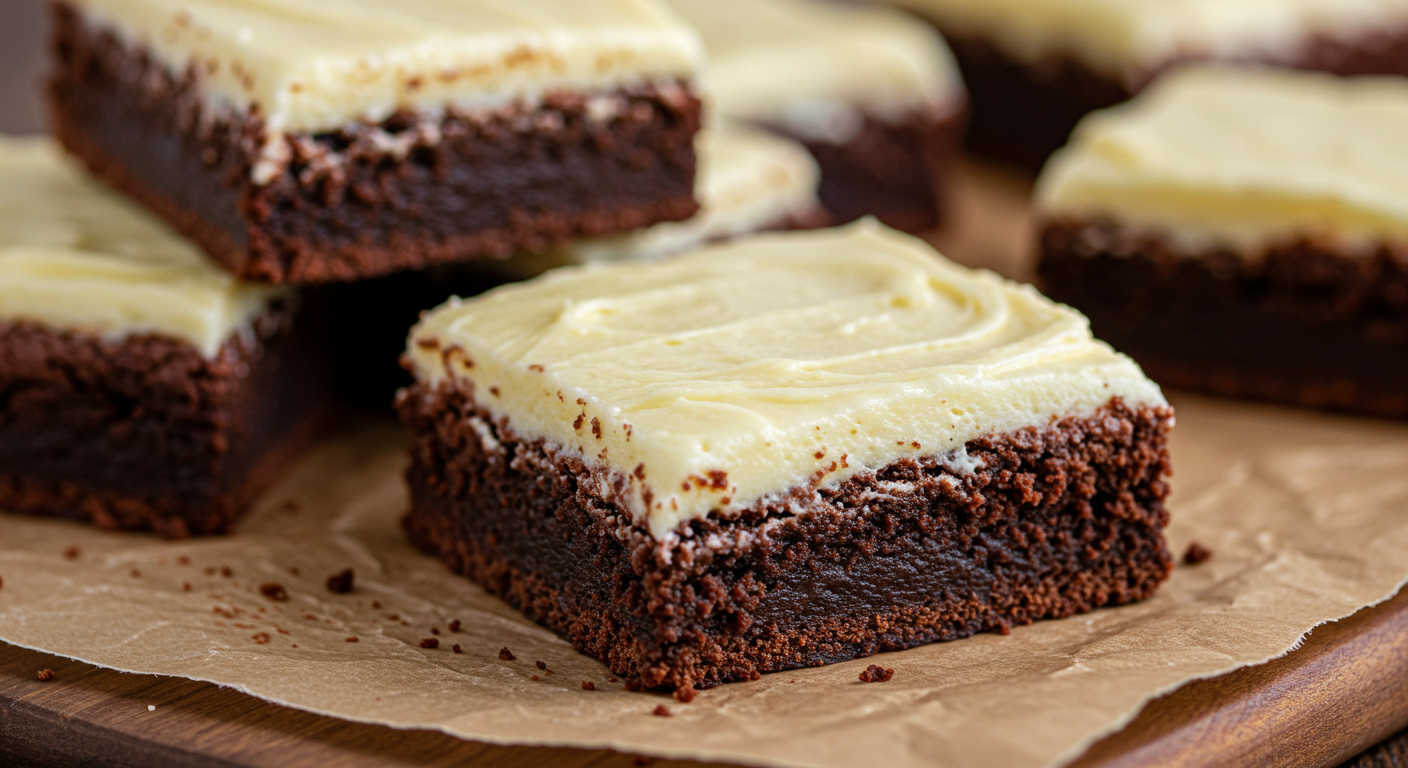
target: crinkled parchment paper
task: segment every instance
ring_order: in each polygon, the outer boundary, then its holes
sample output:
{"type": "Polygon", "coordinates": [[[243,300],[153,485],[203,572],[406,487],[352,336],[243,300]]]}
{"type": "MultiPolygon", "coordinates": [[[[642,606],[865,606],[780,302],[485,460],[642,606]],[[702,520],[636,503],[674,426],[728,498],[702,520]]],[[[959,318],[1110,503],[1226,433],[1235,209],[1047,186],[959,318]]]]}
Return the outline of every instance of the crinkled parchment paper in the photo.
{"type": "Polygon", "coordinates": [[[1129,721],[1148,699],[1194,678],[1214,675],[1286,653],[1310,628],[1388,598],[1408,576],[1408,426],[1179,396],[1171,544],[1178,552],[1194,539],[1216,552],[1207,564],[1180,568],[1155,598],[1142,604],[818,669],[785,672],[709,690],[688,706],[651,694],[627,693],[602,666],[408,546],[396,524],[407,503],[401,479],[404,437],[392,423],[366,422],[323,444],[265,499],[233,538],[172,543],[51,521],[0,514],[0,640],[121,670],[205,679],[291,706],[355,720],[433,729],[488,742],[608,747],[639,753],[783,766],[1047,766],[1074,758],[1092,741],[1129,721]],[[874,660],[896,670],[888,684],[860,684],[857,673],[874,660]],[[357,587],[348,595],[332,594],[324,580],[344,568],[354,569],[357,587]],[[281,586],[288,599],[274,600],[260,590],[265,584],[281,586]],[[665,702],[675,717],[651,716],[665,702]],[[498,658],[506,646],[517,660],[498,658]]]}

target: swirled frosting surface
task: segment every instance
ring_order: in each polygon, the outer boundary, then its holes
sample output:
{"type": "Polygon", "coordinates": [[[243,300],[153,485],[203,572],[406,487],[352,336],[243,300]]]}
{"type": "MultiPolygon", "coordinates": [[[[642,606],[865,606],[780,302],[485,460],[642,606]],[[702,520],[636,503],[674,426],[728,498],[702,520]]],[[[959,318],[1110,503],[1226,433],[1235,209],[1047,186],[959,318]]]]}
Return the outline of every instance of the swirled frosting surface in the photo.
{"type": "Polygon", "coordinates": [[[520,434],[565,446],[630,478],[634,511],[659,539],[682,522],[714,512],[725,516],[792,488],[833,483],[908,456],[943,454],[962,467],[964,444],[971,439],[1092,411],[1118,395],[1135,404],[1164,401],[1134,363],[1093,338],[1084,317],[1039,295],[1034,289],[952,264],[919,240],[864,222],[841,229],[757,236],[659,261],[564,268],[531,282],[499,289],[473,300],[449,303],[428,315],[414,330],[407,349],[421,382],[472,381],[477,402],[520,434]]]}
{"type": "Polygon", "coordinates": [[[1150,69],[1175,58],[1254,59],[1287,62],[1300,54],[1303,43],[1315,36],[1343,38],[1352,43],[1357,36],[1371,37],[1384,27],[1403,29],[1408,23],[1408,0],[883,0],[938,21],[947,32],[979,37],[993,42],[1011,57],[1034,63],[1051,56],[1071,56],[1106,74],[1138,81],[1150,69]]]}
{"type": "Polygon", "coordinates": [[[891,9],[823,0],[667,0],[700,33],[710,56],[707,83],[711,106],[724,116],[786,127],[793,134],[811,140],[845,141],[860,128],[862,111],[884,117],[901,117],[913,111],[932,108],[958,108],[964,101],[964,90],[947,46],[930,24],[891,9]]]}
{"type": "Polygon", "coordinates": [[[269,300],[288,291],[240,283],[214,265],[194,246],[141,209],[93,181],[71,165],[47,139],[0,137],[0,321],[28,320],[112,338],[138,333],[158,333],[191,343],[208,356],[214,355],[227,338],[264,309],[269,300]]]}
{"type": "Polygon", "coordinates": [[[1248,247],[1303,237],[1326,239],[1352,250],[1384,241],[1408,243],[1408,153],[1402,150],[1408,132],[1408,81],[1388,77],[1345,80],[1321,74],[1279,70],[1238,70],[1195,68],[1170,74],[1134,102],[1089,117],[1077,128],[1071,144],[1056,155],[1039,180],[1036,205],[1043,216],[1111,217],[1126,225],[1163,231],[1193,251],[1219,246],[1248,247]]]}
{"type": "Polygon", "coordinates": [[[448,106],[471,108],[497,106],[516,99],[533,99],[548,91],[606,89],[657,79],[692,78],[700,68],[704,51],[695,33],[655,0],[239,0],[72,0],[94,21],[149,49],[177,74],[193,67],[202,74],[205,91],[225,104],[241,110],[257,106],[271,132],[328,130],[359,120],[378,121],[403,108],[435,111],[448,106]]]}

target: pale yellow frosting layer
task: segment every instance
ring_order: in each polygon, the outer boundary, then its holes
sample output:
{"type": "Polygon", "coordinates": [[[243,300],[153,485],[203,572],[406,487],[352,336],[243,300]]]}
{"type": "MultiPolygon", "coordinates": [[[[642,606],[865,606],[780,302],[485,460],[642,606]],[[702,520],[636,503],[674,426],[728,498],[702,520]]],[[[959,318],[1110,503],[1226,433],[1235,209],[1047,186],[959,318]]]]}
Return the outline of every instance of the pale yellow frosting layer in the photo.
{"type": "Polygon", "coordinates": [[[709,56],[708,88],[712,106],[723,116],[778,125],[809,140],[847,141],[860,127],[860,110],[888,118],[932,106],[957,108],[964,100],[964,91],[948,48],[930,25],[891,9],[822,0],[667,0],[670,5],[701,33],[709,56]]]}
{"type": "Polygon", "coordinates": [[[229,336],[248,324],[272,298],[287,291],[241,284],[215,266],[192,244],[141,209],[94,182],[73,167],[47,139],[0,137],[0,322],[23,320],[115,338],[137,333],[155,333],[186,341],[212,357],[229,336]]]}
{"type": "Polygon", "coordinates": [[[1341,37],[1370,34],[1384,26],[1402,27],[1408,23],[1408,0],[883,0],[938,21],[948,32],[987,38],[1017,59],[1032,62],[1054,55],[1072,56],[1108,74],[1138,79],[1143,70],[1177,57],[1286,61],[1298,54],[1303,40],[1318,35],[1341,37]]]}
{"type": "Polygon", "coordinates": [[[1351,247],[1385,241],[1408,242],[1408,90],[1408,80],[1394,78],[1339,79],[1320,74],[1275,70],[1226,70],[1198,68],[1171,74],[1134,102],[1090,116],[1078,128],[1070,145],[1055,156],[1038,182],[1037,205],[1042,215],[1108,216],[1128,225],[1166,230],[1194,249],[1221,244],[1242,247],[1304,236],[1325,238],[1351,247]]]}
{"type": "Polygon", "coordinates": [[[1133,362],[1091,337],[1086,318],[1039,295],[1034,289],[952,264],[917,239],[865,222],[840,229],[756,236],[665,260],[568,268],[433,311],[414,330],[407,349],[419,380],[471,379],[480,404],[525,437],[547,439],[630,478],[635,515],[660,539],[682,522],[716,510],[725,516],[789,488],[831,484],[907,456],[942,454],[959,471],[974,468],[962,447],[971,439],[1093,411],[1119,395],[1132,404],[1165,402],[1133,362]],[[698,480],[727,475],[718,489],[698,480]]]}
{"type": "Polygon", "coordinates": [[[452,106],[472,109],[537,98],[552,89],[598,90],[661,79],[695,77],[704,56],[697,35],[655,0],[240,0],[73,0],[94,20],[149,48],[172,69],[181,73],[192,63],[205,75],[204,86],[217,101],[242,110],[257,105],[272,133],[333,129],[357,120],[378,121],[403,108],[433,111],[452,106]]]}
{"type": "Polygon", "coordinates": [[[806,215],[820,209],[816,193],[820,172],[812,156],[801,144],[758,129],[727,122],[702,130],[697,141],[699,163],[695,191],[701,210],[689,220],[659,224],[632,234],[581,241],[539,254],[519,257],[514,260],[530,276],[554,267],[596,261],[657,258],[782,224],[795,216],[806,215]]]}

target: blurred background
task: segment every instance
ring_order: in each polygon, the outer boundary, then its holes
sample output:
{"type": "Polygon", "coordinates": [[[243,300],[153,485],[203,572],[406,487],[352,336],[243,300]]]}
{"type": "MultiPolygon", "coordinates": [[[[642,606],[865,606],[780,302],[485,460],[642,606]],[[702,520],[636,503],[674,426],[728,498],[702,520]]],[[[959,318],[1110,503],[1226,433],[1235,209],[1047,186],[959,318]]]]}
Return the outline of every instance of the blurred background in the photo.
{"type": "Polygon", "coordinates": [[[11,133],[43,131],[44,121],[38,93],[44,63],[43,36],[44,0],[0,0],[0,132],[11,133]]]}

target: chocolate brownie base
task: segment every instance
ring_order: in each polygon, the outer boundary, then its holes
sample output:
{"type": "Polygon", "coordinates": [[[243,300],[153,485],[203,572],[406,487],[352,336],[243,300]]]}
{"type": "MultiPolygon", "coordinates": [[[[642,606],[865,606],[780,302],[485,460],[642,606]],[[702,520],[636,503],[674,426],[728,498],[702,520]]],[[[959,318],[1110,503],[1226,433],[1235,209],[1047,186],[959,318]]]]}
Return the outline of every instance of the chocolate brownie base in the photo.
{"type": "MultiPolygon", "coordinates": [[[[1033,64],[1012,58],[987,38],[945,32],[969,91],[971,115],[966,144],[973,151],[1038,169],[1054,151],[1064,146],[1078,121],[1090,112],[1128,100],[1160,74],[1185,60],[1170,60],[1125,79],[1096,71],[1071,55],[1054,55],[1033,64]]],[[[1279,62],[1242,61],[1249,64],[1271,63],[1346,76],[1369,75],[1408,75],[1408,26],[1396,29],[1377,30],[1353,39],[1320,36],[1312,38],[1279,62]]]]}
{"type": "Polygon", "coordinates": [[[1181,253],[1161,234],[1130,231],[1112,222],[1062,220],[1043,226],[1038,274],[1043,291],[1052,298],[1074,306],[1090,318],[1095,335],[1135,358],[1149,375],[1161,384],[1222,395],[1408,419],[1408,252],[1384,247],[1363,255],[1346,255],[1322,243],[1302,240],[1268,247],[1252,256],[1219,249],[1195,254],[1181,253]]]}
{"type": "Polygon", "coordinates": [[[966,121],[966,111],[961,107],[934,108],[890,120],[867,114],[857,136],[842,144],[810,140],[773,125],[765,126],[804,144],[819,164],[822,174],[817,195],[838,226],[872,214],[888,226],[915,234],[933,230],[941,225],[966,121]]]}
{"type": "Polygon", "coordinates": [[[627,483],[550,445],[520,438],[477,406],[470,391],[417,384],[398,397],[398,409],[416,437],[408,473],[413,505],[403,524],[416,544],[605,663],[633,689],[666,688],[687,699],[692,689],[757,678],[760,673],[823,664],[1065,616],[1148,597],[1169,574],[1172,560],[1163,539],[1169,460],[1166,445],[1172,412],[1165,407],[1130,408],[1117,399],[1095,414],[968,442],[966,451],[982,465],[972,475],[953,472],[939,458],[907,459],[818,492],[807,486],[752,508],[737,519],[703,519],[682,525],[675,540],[658,542],[613,500],[627,483]]]}
{"type": "Polygon", "coordinates": [[[90,521],[107,529],[154,531],[169,538],[224,533],[263,487],[269,485],[331,416],[326,356],[309,320],[299,319],[295,330],[291,308],[282,308],[256,320],[254,332],[234,335],[212,360],[184,342],[154,335],[132,336],[117,342],[28,322],[0,323],[0,510],[90,521]]]}
{"type": "Polygon", "coordinates": [[[430,122],[410,113],[325,133],[291,135],[284,144],[288,156],[265,185],[251,181],[267,138],[259,114],[213,114],[202,99],[200,70],[172,73],[143,50],[130,48],[109,31],[89,26],[73,4],[51,2],[53,69],[48,90],[53,133],[96,174],[157,212],[242,280],[276,283],[309,283],[356,280],[441,263],[481,258],[506,258],[520,250],[538,250],[577,238],[613,234],[694,215],[695,134],[700,124],[700,103],[685,84],[642,86],[613,93],[615,116],[593,119],[587,96],[564,93],[550,95],[537,107],[508,107],[487,113],[449,113],[430,122]]]}

